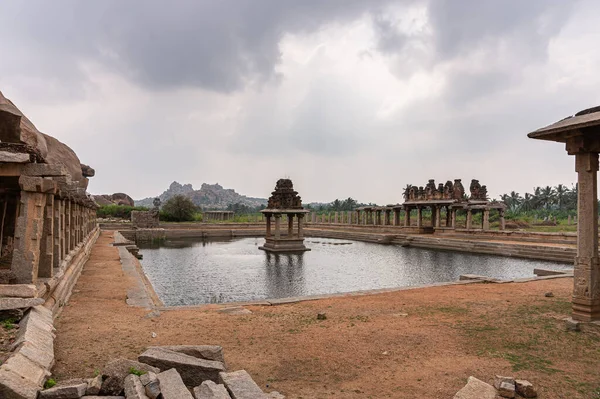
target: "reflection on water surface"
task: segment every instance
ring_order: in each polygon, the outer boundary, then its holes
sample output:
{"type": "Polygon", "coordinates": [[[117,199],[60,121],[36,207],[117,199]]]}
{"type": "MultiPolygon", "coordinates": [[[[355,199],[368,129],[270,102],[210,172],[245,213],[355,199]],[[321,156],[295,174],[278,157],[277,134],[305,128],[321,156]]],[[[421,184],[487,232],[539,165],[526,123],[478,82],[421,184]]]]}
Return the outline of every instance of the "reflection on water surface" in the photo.
{"type": "Polygon", "coordinates": [[[167,306],[244,301],[356,291],[373,289],[420,285],[458,280],[460,274],[477,274],[504,279],[508,279],[533,276],[533,269],[537,267],[560,269],[572,268],[571,265],[504,257],[440,251],[333,239],[315,238],[306,239],[305,243],[312,251],[291,255],[266,253],[257,248],[264,243],[264,238],[244,238],[229,240],[210,240],[190,239],[168,240],[159,244],[139,244],[143,255],[142,266],[160,298],[167,306]]]}

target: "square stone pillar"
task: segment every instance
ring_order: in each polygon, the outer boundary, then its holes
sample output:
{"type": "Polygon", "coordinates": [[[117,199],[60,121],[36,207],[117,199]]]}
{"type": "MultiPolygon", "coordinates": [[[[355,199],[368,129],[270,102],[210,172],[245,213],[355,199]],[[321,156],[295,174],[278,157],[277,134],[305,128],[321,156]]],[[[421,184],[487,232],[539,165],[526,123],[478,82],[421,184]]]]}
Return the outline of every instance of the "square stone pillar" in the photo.
{"type": "Polygon", "coordinates": [[[574,287],[572,300],[573,320],[588,321],[600,320],[600,267],[598,257],[598,227],[597,172],[599,168],[598,159],[598,153],[586,152],[576,154],[576,171],[578,175],[578,210],[579,222],[577,226],[577,240],[578,246],[574,269],[574,287]]]}
{"type": "Polygon", "coordinates": [[[405,213],[404,226],[406,227],[410,227],[411,219],[411,208],[407,208],[405,209],[405,213]]]}
{"type": "Polygon", "coordinates": [[[281,228],[281,216],[280,214],[276,214],[274,215],[275,221],[275,239],[280,239],[281,237],[280,226],[281,228]]]}
{"type": "Polygon", "coordinates": [[[62,224],[62,213],[63,201],[58,197],[54,197],[54,232],[53,236],[54,240],[54,245],[53,268],[58,269],[63,258],[62,244],[63,240],[62,233],[63,235],[62,224]]]}
{"type": "Polygon", "coordinates": [[[417,209],[417,227],[420,228],[422,227],[423,217],[422,212],[422,208],[418,206],[417,209]]]}
{"type": "Polygon", "coordinates": [[[384,220],[384,224],[386,225],[390,225],[391,223],[391,210],[385,210],[384,220]]]}
{"type": "Polygon", "coordinates": [[[302,239],[303,237],[304,239],[303,233],[304,215],[305,214],[299,214],[297,215],[298,221],[298,238],[302,239]]]}
{"type": "Polygon", "coordinates": [[[338,212],[335,212],[334,217],[334,223],[337,224],[339,222],[338,217],[339,217],[338,212]]]}
{"type": "Polygon", "coordinates": [[[457,209],[453,208],[452,208],[450,212],[451,214],[451,226],[452,228],[456,228],[456,223],[457,209]]]}
{"type": "Polygon", "coordinates": [[[450,227],[452,223],[452,218],[451,211],[449,207],[446,207],[446,218],[445,225],[446,227],[450,227]]]}
{"type": "Polygon", "coordinates": [[[312,212],[311,215],[311,221],[312,223],[316,223],[316,212],[312,212]]]}
{"type": "Polygon", "coordinates": [[[11,270],[15,273],[18,284],[31,284],[37,281],[40,256],[40,247],[43,230],[44,220],[44,210],[46,203],[46,195],[43,193],[24,191],[20,191],[20,199],[19,214],[16,221],[14,243],[13,257],[11,265],[11,270]]]}
{"type": "Polygon", "coordinates": [[[394,212],[394,226],[399,226],[400,224],[400,209],[395,209],[394,212]]]}
{"type": "Polygon", "coordinates": [[[49,194],[44,194],[45,200],[43,226],[42,234],[40,244],[40,258],[38,270],[38,277],[49,278],[53,276],[54,260],[53,262],[54,252],[54,193],[49,194]]]}
{"type": "Polygon", "coordinates": [[[266,237],[271,237],[271,217],[270,215],[266,215],[266,237]]]}
{"type": "Polygon", "coordinates": [[[466,229],[472,229],[472,210],[470,209],[467,210],[466,223],[466,229]]]}
{"type": "Polygon", "coordinates": [[[434,227],[438,228],[441,227],[441,208],[437,207],[434,207],[435,211],[435,218],[434,227]]]}
{"type": "Polygon", "coordinates": [[[489,230],[490,228],[489,218],[490,210],[488,209],[484,209],[483,211],[482,222],[482,226],[483,230],[489,230]]]}
{"type": "Polygon", "coordinates": [[[499,212],[500,212],[500,230],[505,230],[505,212],[502,208],[499,212]]]}
{"type": "Polygon", "coordinates": [[[352,224],[353,220],[352,222],[353,212],[351,211],[347,211],[347,222],[348,224],[352,224]]]}
{"type": "Polygon", "coordinates": [[[287,215],[288,221],[288,232],[287,234],[288,238],[292,238],[293,236],[293,227],[294,215],[290,214],[287,215]]]}

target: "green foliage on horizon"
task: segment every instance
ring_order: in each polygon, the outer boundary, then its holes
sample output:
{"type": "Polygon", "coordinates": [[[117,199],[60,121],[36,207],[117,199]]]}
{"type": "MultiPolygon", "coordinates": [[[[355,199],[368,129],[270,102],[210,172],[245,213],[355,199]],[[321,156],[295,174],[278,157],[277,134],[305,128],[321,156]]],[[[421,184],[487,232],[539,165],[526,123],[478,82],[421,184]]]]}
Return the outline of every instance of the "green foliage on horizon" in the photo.
{"type": "Polygon", "coordinates": [[[140,211],[146,211],[149,209],[145,207],[134,207],[126,205],[119,205],[113,204],[101,206],[97,211],[97,218],[112,218],[131,219],[131,213],[133,210],[140,211]]]}
{"type": "Polygon", "coordinates": [[[578,189],[577,185],[573,185],[570,189],[561,183],[555,187],[549,186],[533,188],[533,193],[526,193],[522,197],[518,192],[512,191],[508,194],[502,194],[499,199],[507,205],[507,219],[527,217],[536,218],[555,217],[559,219],[564,219],[577,214],[577,201],[578,189]]]}
{"type": "Polygon", "coordinates": [[[165,202],[160,213],[160,220],[167,221],[182,222],[195,220],[195,216],[199,211],[198,207],[194,204],[190,198],[182,195],[176,195],[165,202]]]}

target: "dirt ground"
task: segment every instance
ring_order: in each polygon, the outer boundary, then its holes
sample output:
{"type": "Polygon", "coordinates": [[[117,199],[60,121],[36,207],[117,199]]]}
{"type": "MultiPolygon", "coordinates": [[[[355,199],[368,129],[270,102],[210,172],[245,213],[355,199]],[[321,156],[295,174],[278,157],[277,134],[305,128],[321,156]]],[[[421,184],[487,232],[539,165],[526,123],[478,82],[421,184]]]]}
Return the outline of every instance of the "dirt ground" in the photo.
{"type": "Polygon", "coordinates": [[[55,378],[90,377],[111,359],[121,357],[135,359],[148,345],[217,344],[224,347],[229,370],[246,369],[265,391],[277,390],[290,398],[450,398],[463,386],[470,375],[492,383],[495,374],[510,375],[531,381],[538,389],[540,398],[600,398],[600,333],[596,330],[578,333],[565,331],[563,319],[569,315],[572,279],[566,278],[524,283],[462,285],[419,289],[365,296],[351,296],[275,306],[248,306],[252,314],[219,314],[216,307],[162,311],[159,317],[150,317],[148,310],[125,305],[126,289],[132,282],[122,272],[117,249],[110,246],[113,233],[104,231],[100,237],[68,303],[57,321],[55,378]],[[326,313],[326,320],[316,320],[317,313],[326,313]],[[544,297],[550,290],[554,297],[544,297]]]}

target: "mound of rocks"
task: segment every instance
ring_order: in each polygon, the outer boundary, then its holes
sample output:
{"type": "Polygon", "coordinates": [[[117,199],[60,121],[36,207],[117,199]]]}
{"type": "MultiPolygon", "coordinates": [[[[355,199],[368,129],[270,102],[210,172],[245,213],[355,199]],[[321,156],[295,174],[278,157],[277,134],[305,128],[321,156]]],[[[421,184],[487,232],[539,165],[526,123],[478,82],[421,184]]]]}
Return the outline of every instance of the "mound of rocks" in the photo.
{"type": "Polygon", "coordinates": [[[135,399],[285,399],[285,397],[277,392],[264,393],[245,370],[227,371],[222,347],[209,345],[192,346],[187,344],[177,346],[159,346],[149,347],[138,357],[138,361],[123,359],[117,359],[108,363],[100,374],[94,378],[63,381],[48,389],[39,392],[38,399],[106,399],[110,398],[135,399]]]}
{"type": "Polygon", "coordinates": [[[527,398],[533,398],[537,397],[537,393],[533,386],[529,381],[523,380],[517,380],[512,377],[508,377],[496,375],[493,386],[474,377],[470,376],[467,383],[454,397],[454,399],[484,399],[509,398],[516,398],[520,397],[527,398]]]}

